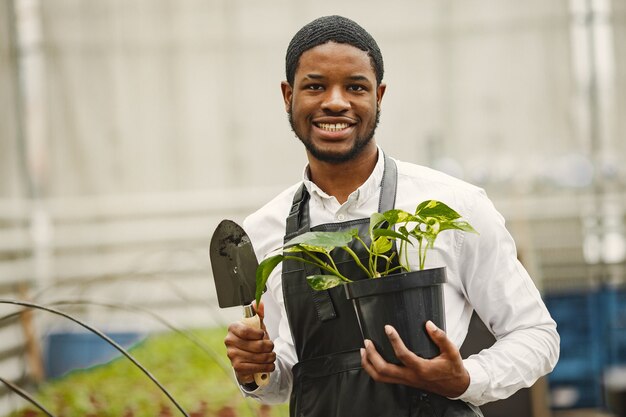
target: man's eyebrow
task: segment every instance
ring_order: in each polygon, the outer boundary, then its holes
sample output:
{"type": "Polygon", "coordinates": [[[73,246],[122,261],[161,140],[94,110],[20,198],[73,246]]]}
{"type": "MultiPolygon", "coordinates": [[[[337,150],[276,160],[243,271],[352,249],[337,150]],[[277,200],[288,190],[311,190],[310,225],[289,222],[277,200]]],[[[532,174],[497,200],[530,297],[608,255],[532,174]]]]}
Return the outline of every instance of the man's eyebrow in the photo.
{"type": "MultiPolygon", "coordinates": [[[[350,79],[348,80],[355,81],[369,81],[371,80],[367,77],[363,75],[352,75],[346,78],[350,79]]],[[[322,80],[326,78],[326,77],[320,74],[310,73],[311,74],[306,74],[304,78],[307,78],[317,80],[322,80]]]]}
{"type": "Polygon", "coordinates": [[[367,77],[363,75],[355,75],[348,77],[350,80],[355,81],[369,81],[371,80],[367,77]]]}

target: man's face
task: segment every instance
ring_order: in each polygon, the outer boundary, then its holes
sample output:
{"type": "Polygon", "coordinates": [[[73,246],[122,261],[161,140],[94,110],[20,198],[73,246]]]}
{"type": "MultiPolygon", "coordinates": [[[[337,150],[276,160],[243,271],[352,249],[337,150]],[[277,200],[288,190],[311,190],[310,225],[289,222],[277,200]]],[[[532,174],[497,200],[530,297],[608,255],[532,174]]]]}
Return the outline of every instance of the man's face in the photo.
{"type": "Polygon", "coordinates": [[[305,146],[309,154],[320,161],[338,163],[350,160],[356,156],[371,142],[378,122],[379,108],[385,89],[385,84],[376,85],[376,77],[369,55],[365,52],[351,45],[329,42],[306,51],[301,55],[292,86],[284,81],[281,86],[286,107],[292,129],[305,146]]]}

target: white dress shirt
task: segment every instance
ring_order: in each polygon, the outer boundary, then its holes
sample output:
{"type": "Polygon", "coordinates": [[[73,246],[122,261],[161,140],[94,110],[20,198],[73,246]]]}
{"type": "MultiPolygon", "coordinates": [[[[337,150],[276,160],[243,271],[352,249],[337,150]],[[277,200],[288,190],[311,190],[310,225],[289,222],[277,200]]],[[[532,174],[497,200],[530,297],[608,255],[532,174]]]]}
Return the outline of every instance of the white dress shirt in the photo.
{"type": "MultiPolygon", "coordinates": [[[[444,286],[447,337],[459,348],[463,342],[474,309],[497,339],[493,346],[465,359],[464,364],[470,376],[470,386],[458,399],[477,405],[508,397],[521,388],[531,386],[538,378],[553,370],[559,355],[559,339],[555,323],[549,314],[534,283],[517,259],[515,243],[505,227],[504,221],[482,189],[432,169],[396,160],[398,171],[396,207],[411,212],[424,200],[440,200],[454,209],[480,233],[475,234],[449,230],[441,233],[426,259],[426,268],[446,265],[448,282],[444,286]]],[[[293,386],[291,369],[297,360],[285,309],[279,264],[269,279],[263,299],[265,306],[265,323],[277,355],[275,371],[271,373],[269,385],[244,394],[268,403],[286,402],[293,386]]],[[[342,205],[333,197],[328,195],[309,180],[305,168],[304,183],[311,196],[309,200],[311,227],[321,224],[367,218],[377,210],[384,163],[380,149],[378,162],[371,176],[342,205]]],[[[245,220],[244,227],[251,239],[259,260],[263,259],[282,245],[285,232],[286,218],[299,183],[290,187],[245,220]]],[[[413,260],[412,269],[419,269],[416,249],[408,256],[413,260]]]]}

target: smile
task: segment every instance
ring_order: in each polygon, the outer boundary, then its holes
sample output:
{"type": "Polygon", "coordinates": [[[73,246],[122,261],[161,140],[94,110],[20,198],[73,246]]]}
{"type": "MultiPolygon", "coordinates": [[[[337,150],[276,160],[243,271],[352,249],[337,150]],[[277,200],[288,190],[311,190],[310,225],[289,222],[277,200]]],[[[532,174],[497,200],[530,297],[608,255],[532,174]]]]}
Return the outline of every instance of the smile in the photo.
{"type": "Polygon", "coordinates": [[[337,123],[333,124],[329,123],[315,123],[316,126],[323,130],[331,132],[337,132],[345,129],[351,126],[347,123],[337,123]]]}

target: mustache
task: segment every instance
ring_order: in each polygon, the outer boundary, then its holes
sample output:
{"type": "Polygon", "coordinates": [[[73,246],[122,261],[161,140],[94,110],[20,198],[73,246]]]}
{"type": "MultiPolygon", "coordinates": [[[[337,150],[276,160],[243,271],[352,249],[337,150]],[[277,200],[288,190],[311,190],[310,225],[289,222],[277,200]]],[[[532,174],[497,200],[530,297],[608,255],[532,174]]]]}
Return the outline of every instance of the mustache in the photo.
{"type": "MultiPolygon", "coordinates": [[[[293,102],[287,112],[287,118],[292,131],[297,135],[294,128],[295,127],[293,119],[293,102]]],[[[375,122],[374,129],[377,127],[380,121],[381,111],[380,105],[377,104],[375,122]]]]}
{"type": "Polygon", "coordinates": [[[297,131],[293,118],[293,104],[287,113],[288,121],[292,131],[295,135],[305,147],[309,153],[319,160],[330,163],[341,163],[346,162],[356,157],[374,137],[375,131],[379,123],[381,111],[379,106],[377,105],[375,120],[372,126],[367,128],[370,130],[364,132],[364,136],[359,136],[355,141],[352,148],[346,153],[338,155],[334,154],[326,153],[317,148],[306,135],[301,136],[297,131]]]}

